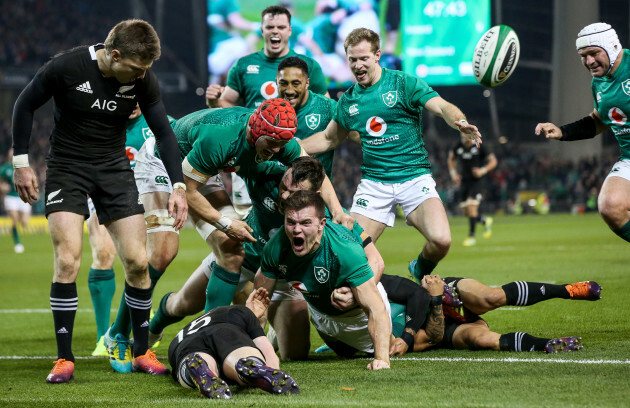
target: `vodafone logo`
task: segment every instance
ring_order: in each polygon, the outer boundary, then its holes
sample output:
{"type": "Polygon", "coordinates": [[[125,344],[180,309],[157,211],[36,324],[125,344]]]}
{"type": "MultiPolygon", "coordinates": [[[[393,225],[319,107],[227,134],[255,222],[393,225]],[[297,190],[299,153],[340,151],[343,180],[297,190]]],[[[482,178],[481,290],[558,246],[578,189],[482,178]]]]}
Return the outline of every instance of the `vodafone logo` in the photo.
{"type": "Polygon", "coordinates": [[[278,92],[276,83],[273,81],[268,81],[264,83],[263,83],[260,89],[261,95],[266,99],[276,98],[278,96],[278,92]]]}
{"type": "Polygon", "coordinates": [[[627,122],[627,116],[621,109],[617,107],[614,107],[609,110],[608,114],[609,118],[614,125],[625,125],[627,122]]]}
{"type": "Polygon", "coordinates": [[[131,166],[134,166],[136,162],[135,159],[135,158],[138,153],[138,151],[133,147],[126,146],[126,154],[128,158],[130,161],[131,166]]]}
{"type": "Polygon", "coordinates": [[[367,133],[373,136],[381,136],[385,133],[387,129],[387,125],[385,121],[381,118],[377,116],[373,116],[368,119],[366,123],[366,129],[367,133]]]}
{"type": "Polygon", "coordinates": [[[297,281],[292,281],[290,283],[292,287],[300,292],[309,292],[304,284],[304,283],[297,281]]]}

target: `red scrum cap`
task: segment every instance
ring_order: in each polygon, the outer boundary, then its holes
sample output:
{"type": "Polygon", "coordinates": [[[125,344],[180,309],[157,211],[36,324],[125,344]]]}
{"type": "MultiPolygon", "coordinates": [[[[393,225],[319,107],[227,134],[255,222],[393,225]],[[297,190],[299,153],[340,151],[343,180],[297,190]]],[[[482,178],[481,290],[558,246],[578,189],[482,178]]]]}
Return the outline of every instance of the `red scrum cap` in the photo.
{"type": "Polygon", "coordinates": [[[251,130],[252,140],[255,144],[258,139],[262,136],[266,136],[281,140],[289,140],[294,137],[297,127],[297,118],[293,107],[283,99],[275,98],[264,101],[249,118],[249,125],[251,130]]]}

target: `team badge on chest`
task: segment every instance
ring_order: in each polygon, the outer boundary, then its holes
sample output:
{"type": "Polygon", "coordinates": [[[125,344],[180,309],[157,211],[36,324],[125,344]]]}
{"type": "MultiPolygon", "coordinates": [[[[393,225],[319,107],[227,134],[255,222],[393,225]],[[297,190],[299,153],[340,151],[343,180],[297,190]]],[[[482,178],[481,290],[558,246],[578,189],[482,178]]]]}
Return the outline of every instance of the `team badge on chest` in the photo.
{"type": "Polygon", "coordinates": [[[630,96],[630,79],[626,79],[621,85],[621,87],[623,91],[626,95],[630,96]]]}
{"type": "Polygon", "coordinates": [[[327,282],[330,276],[330,272],[326,269],[322,267],[314,267],[314,275],[316,279],[319,283],[323,284],[327,282]]]}
{"type": "Polygon", "coordinates": [[[320,114],[310,114],[305,116],[305,120],[307,125],[311,130],[315,130],[318,127],[320,123],[320,114]]]}
{"type": "Polygon", "coordinates": [[[397,91],[390,91],[382,95],[383,101],[387,107],[392,107],[396,104],[397,100],[397,91]]]}

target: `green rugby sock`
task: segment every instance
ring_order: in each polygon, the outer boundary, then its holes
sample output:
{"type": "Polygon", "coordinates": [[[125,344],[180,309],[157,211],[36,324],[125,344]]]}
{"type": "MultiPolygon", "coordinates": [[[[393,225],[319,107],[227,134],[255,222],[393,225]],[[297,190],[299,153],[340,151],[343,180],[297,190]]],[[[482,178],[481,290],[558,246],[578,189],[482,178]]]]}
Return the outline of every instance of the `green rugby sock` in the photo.
{"type": "Polygon", "coordinates": [[[212,262],[212,273],[210,277],[206,291],[206,298],[205,313],[216,307],[230,305],[233,299],[240,277],[240,273],[234,273],[227,270],[222,267],[215,262],[212,262]]]}
{"type": "Polygon", "coordinates": [[[110,314],[112,301],[115,291],[115,276],[113,268],[104,270],[90,268],[88,278],[88,285],[94,310],[97,329],[97,340],[104,335],[109,327],[110,314]]]}
{"type": "Polygon", "coordinates": [[[110,337],[114,338],[116,334],[120,334],[128,339],[131,333],[131,321],[130,312],[125,299],[125,292],[123,291],[120,304],[116,318],[111,326],[109,330],[110,337]]]}
{"type": "Polygon", "coordinates": [[[153,289],[158,281],[164,273],[166,271],[160,271],[156,269],[149,263],[148,265],[150,278],[151,282],[151,289],[153,289]]]}
{"type": "Polygon", "coordinates": [[[612,231],[627,242],[630,242],[630,221],[624,225],[624,226],[619,229],[615,230],[612,231]]]}
{"type": "Polygon", "coordinates": [[[161,300],[158,308],[155,314],[151,320],[149,326],[149,330],[151,333],[158,334],[162,332],[166,327],[179,321],[183,320],[184,316],[172,316],[167,312],[166,305],[168,297],[174,292],[170,292],[163,296],[161,300]]]}
{"type": "Polygon", "coordinates": [[[17,228],[16,226],[12,227],[12,235],[15,246],[16,245],[21,243],[17,228]]]}
{"type": "Polygon", "coordinates": [[[421,252],[418,256],[414,271],[414,275],[420,280],[424,275],[430,275],[437,265],[435,262],[428,260],[424,258],[421,252]]]}

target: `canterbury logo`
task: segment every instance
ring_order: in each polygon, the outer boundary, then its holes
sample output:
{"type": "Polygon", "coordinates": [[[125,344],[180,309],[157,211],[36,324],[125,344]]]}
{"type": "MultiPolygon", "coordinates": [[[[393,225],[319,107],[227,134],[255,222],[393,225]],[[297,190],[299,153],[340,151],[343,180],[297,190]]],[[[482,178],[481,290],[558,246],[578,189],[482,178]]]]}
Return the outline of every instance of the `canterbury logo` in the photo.
{"type": "Polygon", "coordinates": [[[167,185],[169,184],[168,179],[166,176],[156,176],[155,178],[155,182],[158,184],[167,185]]]}
{"type": "Polygon", "coordinates": [[[76,87],[76,89],[82,92],[84,92],[92,94],[93,92],[90,85],[89,81],[86,81],[86,82],[76,87]]]}
{"type": "Polygon", "coordinates": [[[365,199],[360,198],[356,200],[356,205],[362,207],[367,208],[369,201],[365,199]]]}

